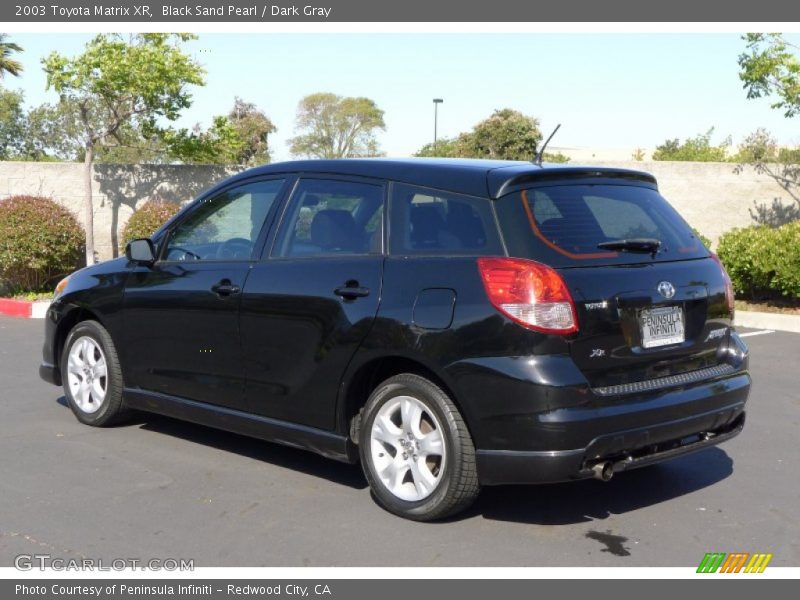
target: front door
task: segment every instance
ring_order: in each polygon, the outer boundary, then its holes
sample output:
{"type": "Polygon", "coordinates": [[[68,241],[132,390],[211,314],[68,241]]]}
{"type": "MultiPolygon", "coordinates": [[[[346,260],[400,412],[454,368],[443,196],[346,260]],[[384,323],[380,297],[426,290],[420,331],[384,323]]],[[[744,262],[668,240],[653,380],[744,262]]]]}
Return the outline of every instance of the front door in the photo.
{"type": "Polygon", "coordinates": [[[368,332],[376,315],[381,294],[382,268],[384,186],[359,181],[304,178],[299,181],[286,209],[270,255],[254,266],[245,286],[241,312],[242,344],[247,373],[246,400],[250,411],[273,418],[328,430],[334,429],[337,392],[342,375],[354,353],[368,332]]]}
{"type": "Polygon", "coordinates": [[[237,185],[203,200],[166,235],[159,248],[160,259],[151,267],[138,267],[128,280],[124,298],[126,385],[192,400],[235,408],[243,408],[244,369],[240,343],[239,310],[242,294],[254,256],[259,252],[285,179],[272,179],[237,185]]]}

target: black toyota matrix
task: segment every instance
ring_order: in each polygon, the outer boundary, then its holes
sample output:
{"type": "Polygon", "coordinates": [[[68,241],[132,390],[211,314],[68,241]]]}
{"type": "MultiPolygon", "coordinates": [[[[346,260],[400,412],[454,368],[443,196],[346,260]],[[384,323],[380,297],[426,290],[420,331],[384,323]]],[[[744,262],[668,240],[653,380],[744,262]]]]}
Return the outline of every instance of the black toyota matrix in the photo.
{"type": "Polygon", "coordinates": [[[750,383],[747,348],[732,327],[734,293],[722,266],[660,194],[650,174],[622,169],[539,165],[522,162],[422,159],[356,159],[277,163],[249,170],[223,181],[194,200],[149,239],[131,241],[124,257],[83,268],[61,282],[47,315],[42,378],[61,386],[78,420],[91,426],[108,426],[132,410],[149,411],[305,449],[361,466],[378,502],[392,512],[418,521],[441,518],[466,508],[483,485],[545,483],[593,477],[608,481],[614,474],[719,444],[742,431],[750,383]]]}

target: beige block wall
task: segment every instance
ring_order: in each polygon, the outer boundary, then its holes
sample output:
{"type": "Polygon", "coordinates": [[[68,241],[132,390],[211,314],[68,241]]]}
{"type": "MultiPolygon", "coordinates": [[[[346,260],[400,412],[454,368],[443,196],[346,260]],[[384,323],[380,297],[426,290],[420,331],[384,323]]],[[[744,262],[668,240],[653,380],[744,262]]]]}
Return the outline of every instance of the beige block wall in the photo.
{"type": "MultiPolygon", "coordinates": [[[[724,232],[734,227],[742,227],[754,223],[750,213],[755,202],[769,204],[777,197],[787,204],[793,203],[789,194],[767,175],[758,174],[749,168],[739,174],[734,172],[735,165],[723,163],[606,161],[593,160],[583,164],[614,166],[648,171],[656,176],[662,193],[692,226],[714,241],[724,232]]],[[[156,165],[101,165],[93,167],[93,191],[96,251],[100,259],[107,259],[117,255],[118,242],[124,224],[136,208],[149,199],[159,197],[168,201],[184,203],[235,170],[214,166],[156,165]]],[[[83,224],[83,164],[69,163],[0,162],[0,199],[17,194],[33,194],[51,197],[69,208],[83,224]]]]}
{"type": "Polygon", "coordinates": [[[745,167],[740,174],[735,172],[736,165],[728,163],[643,161],[584,161],[588,164],[629,168],[649,172],[657,178],[660,192],[684,218],[690,224],[715,243],[721,234],[735,227],[744,227],[755,224],[750,211],[756,212],[754,203],[769,205],[778,197],[783,205],[794,205],[794,200],[775,180],[766,175],[756,173],[752,167],[745,167]]]}
{"type": "MultiPolygon", "coordinates": [[[[95,252],[102,261],[118,255],[118,241],[124,225],[134,210],[149,199],[158,198],[171,202],[184,203],[194,198],[201,192],[234,171],[223,167],[206,165],[196,166],[174,165],[118,165],[98,164],[93,167],[93,188],[95,252]]],[[[19,194],[30,194],[51,197],[72,211],[80,223],[84,224],[83,198],[84,194],[83,164],[72,163],[0,162],[0,199],[19,194]]]]}

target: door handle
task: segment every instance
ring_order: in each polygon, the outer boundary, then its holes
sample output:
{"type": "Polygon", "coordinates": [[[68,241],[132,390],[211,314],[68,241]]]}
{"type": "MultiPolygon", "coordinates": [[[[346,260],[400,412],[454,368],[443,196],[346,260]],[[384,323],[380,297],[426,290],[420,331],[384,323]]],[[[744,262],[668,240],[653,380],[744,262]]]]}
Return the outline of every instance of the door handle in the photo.
{"type": "Polygon", "coordinates": [[[357,298],[368,296],[370,292],[369,288],[360,286],[358,282],[354,280],[350,280],[345,283],[345,285],[335,288],[334,293],[339,296],[347,300],[353,300],[357,298]]]}
{"type": "Polygon", "coordinates": [[[240,286],[234,285],[229,279],[224,279],[219,282],[211,287],[211,290],[215,293],[220,296],[228,296],[238,294],[241,290],[240,286]]]}

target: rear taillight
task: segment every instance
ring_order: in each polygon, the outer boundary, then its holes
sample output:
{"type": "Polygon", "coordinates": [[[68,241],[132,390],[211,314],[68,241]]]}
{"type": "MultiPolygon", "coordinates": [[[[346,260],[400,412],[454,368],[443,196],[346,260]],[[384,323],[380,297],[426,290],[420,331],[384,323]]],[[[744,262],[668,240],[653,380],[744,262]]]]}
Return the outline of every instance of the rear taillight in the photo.
{"type": "Polygon", "coordinates": [[[543,264],[524,259],[494,258],[479,258],[477,264],[490,302],[500,311],[514,321],[526,327],[543,333],[568,334],[578,331],[577,317],[574,304],[565,282],[555,270],[543,264]]]}
{"type": "Polygon", "coordinates": [[[725,294],[728,307],[731,314],[733,317],[735,303],[734,300],[734,292],[731,280],[718,256],[712,252],[711,257],[718,265],[722,273],[725,285],[725,294]]]}

